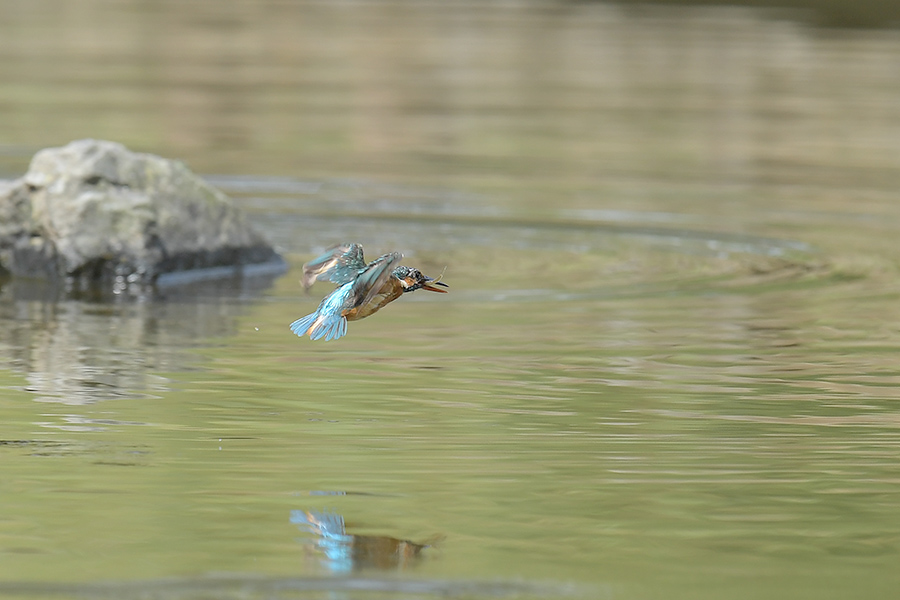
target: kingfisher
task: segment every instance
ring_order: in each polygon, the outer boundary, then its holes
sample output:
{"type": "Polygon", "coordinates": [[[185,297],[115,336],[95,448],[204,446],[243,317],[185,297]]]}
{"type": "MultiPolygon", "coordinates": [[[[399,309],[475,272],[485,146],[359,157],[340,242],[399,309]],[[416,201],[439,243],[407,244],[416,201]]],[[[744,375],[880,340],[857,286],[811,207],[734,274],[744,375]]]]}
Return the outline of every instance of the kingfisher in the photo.
{"type": "Polygon", "coordinates": [[[339,286],[322,300],[315,312],[294,321],[290,326],[291,331],[302,337],[308,334],[311,340],[323,339],[327,341],[340,338],[346,334],[348,321],[360,320],[374,313],[403,294],[421,289],[442,293],[448,293],[443,287],[449,287],[437,278],[427,277],[417,269],[398,264],[403,255],[398,252],[387,253],[367,264],[364,259],[363,248],[358,243],[334,245],[320,256],[303,265],[302,284],[307,291],[318,280],[329,280],[339,286]]]}

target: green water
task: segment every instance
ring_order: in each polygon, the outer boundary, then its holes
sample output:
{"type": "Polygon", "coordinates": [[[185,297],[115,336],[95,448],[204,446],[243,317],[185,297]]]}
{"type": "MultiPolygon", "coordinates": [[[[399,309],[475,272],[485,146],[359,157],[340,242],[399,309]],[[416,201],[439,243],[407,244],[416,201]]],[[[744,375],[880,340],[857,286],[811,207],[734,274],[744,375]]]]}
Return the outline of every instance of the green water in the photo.
{"type": "Polygon", "coordinates": [[[780,16],[735,9],[671,10],[576,4],[306,3],[198,3],[191,6],[81,0],[0,5],[0,174],[19,176],[35,149],[83,137],[113,138],[132,148],[183,159],[232,196],[292,263],[285,277],[160,290],[156,296],[107,302],[58,297],[38,285],[6,281],[0,294],[0,597],[179,598],[583,597],[588,598],[887,598],[896,594],[900,553],[900,175],[900,42],[894,32],[823,31],[780,16]],[[287,324],[312,310],[330,288],[321,282],[306,296],[298,282],[301,263],[339,240],[363,242],[369,257],[397,249],[429,275],[444,272],[451,294],[414,293],[350,327],[346,339],[327,343],[294,337],[287,324]]]}

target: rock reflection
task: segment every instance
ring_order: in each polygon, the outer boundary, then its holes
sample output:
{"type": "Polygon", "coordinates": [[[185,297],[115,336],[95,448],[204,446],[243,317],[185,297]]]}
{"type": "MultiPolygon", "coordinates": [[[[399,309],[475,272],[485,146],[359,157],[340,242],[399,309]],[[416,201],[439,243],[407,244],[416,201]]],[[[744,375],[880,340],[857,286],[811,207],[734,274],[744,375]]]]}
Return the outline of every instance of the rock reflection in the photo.
{"type": "Polygon", "coordinates": [[[347,533],[343,516],[334,513],[302,510],[292,510],[290,521],[319,536],[315,544],[325,557],[325,566],[334,573],[347,573],[371,568],[382,570],[402,570],[413,565],[419,560],[422,551],[432,545],[427,543],[422,544],[386,536],[353,535],[347,533]]]}
{"type": "Polygon", "coordinates": [[[274,276],[204,282],[169,288],[146,297],[114,300],[98,298],[74,297],[55,286],[25,281],[10,281],[0,285],[0,362],[26,378],[25,390],[33,393],[37,401],[82,405],[110,399],[147,397],[168,390],[168,380],[156,373],[186,370],[190,365],[190,356],[184,351],[195,344],[195,340],[231,335],[234,331],[234,319],[244,311],[243,300],[253,298],[272,285],[274,276]]]}

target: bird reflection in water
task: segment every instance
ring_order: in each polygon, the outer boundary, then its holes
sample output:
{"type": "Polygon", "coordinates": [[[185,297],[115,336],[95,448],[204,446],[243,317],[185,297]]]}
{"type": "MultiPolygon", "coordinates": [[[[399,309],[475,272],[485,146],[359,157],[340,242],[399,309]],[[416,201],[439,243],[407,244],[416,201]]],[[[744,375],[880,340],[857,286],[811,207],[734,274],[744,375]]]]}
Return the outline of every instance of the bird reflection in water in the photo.
{"type": "Polygon", "coordinates": [[[333,513],[301,510],[292,510],[290,519],[292,523],[299,525],[318,536],[316,546],[324,553],[326,566],[334,573],[346,573],[371,568],[383,570],[403,570],[419,560],[421,551],[433,544],[420,544],[387,536],[352,535],[346,532],[344,519],[341,515],[333,513]]]}

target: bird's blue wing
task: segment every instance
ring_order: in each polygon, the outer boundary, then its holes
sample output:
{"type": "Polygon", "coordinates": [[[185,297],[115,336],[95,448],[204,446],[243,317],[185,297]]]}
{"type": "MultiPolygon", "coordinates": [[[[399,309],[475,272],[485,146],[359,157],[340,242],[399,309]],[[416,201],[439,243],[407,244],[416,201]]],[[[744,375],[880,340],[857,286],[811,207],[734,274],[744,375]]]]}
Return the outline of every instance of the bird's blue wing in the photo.
{"type": "Polygon", "coordinates": [[[348,279],[323,300],[315,312],[293,322],[290,327],[293,332],[299,336],[309,335],[310,339],[315,340],[323,338],[327,341],[343,337],[347,331],[347,319],[343,314],[349,310],[367,303],[378,293],[391,276],[393,270],[403,255],[396,252],[383,255],[367,265],[363,263],[361,246],[357,244],[349,244],[336,247],[304,266],[304,286],[308,288],[317,279],[330,275],[331,280],[339,282],[348,279]]]}
{"type": "Polygon", "coordinates": [[[306,263],[303,267],[303,276],[301,281],[305,289],[309,289],[316,280],[328,279],[336,284],[341,285],[350,282],[362,271],[366,269],[362,245],[354,243],[349,244],[341,244],[331,247],[322,255],[306,263]]]}
{"type": "Polygon", "coordinates": [[[293,332],[301,337],[308,334],[311,340],[325,339],[327,341],[343,337],[347,331],[347,319],[343,315],[344,310],[352,307],[354,303],[353,283],[348,283],[338,288],[323,299],[315,312],[293,322],[290,327],[293,332]]]}
{"type": "Polygon", "coordinates": [[[355,306],[362,306],[369,302],[381,289],[402,257],[402,253],[394,252],[383,255],[369,264],[353,283],[352,290],[356,299],[355,306]]]}

